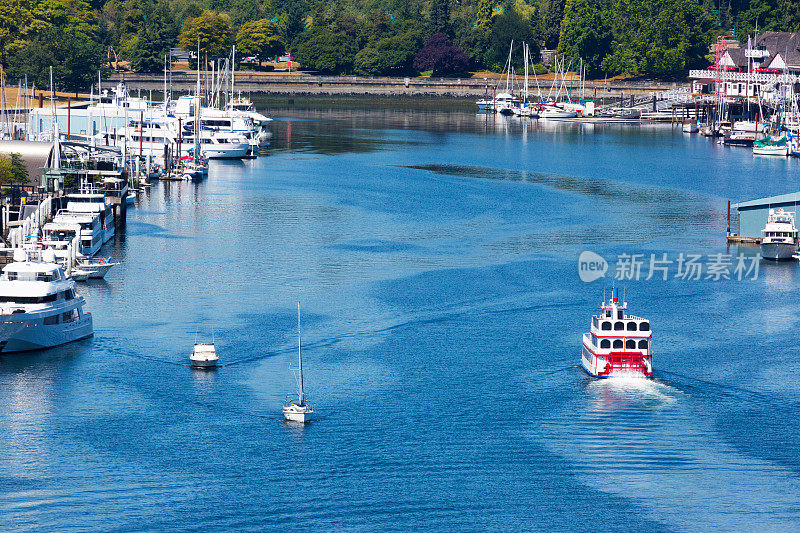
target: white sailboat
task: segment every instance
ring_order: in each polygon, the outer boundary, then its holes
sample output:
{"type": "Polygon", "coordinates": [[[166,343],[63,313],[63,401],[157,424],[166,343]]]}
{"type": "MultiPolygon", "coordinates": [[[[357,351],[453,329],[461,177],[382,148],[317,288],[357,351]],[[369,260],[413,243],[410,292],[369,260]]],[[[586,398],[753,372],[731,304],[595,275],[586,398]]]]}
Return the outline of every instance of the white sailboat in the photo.
{"type": "Polygon", "coordinates": [[[300,326],[300,306],[298,301],[298,362],[299,366],[298,373],[298,396],[288,395],[283,408],[283,413],[285,420],[290,421],[304,423],[311,420],[314,412],[313,407],[306,400],[303,385],[303,371],[301,347],[300,326]]]}

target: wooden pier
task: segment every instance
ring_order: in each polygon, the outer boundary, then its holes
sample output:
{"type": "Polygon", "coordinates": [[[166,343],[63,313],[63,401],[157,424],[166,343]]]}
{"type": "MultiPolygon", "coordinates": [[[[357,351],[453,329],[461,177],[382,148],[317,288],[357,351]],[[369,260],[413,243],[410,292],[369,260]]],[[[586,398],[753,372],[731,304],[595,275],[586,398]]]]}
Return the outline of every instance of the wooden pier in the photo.
{"type": "Polygon", "coordinates": [[[762,237],[751,237],[728,233],[726,238],[728,244],[737,244],[758,245],[761,243],[762,237]]]}

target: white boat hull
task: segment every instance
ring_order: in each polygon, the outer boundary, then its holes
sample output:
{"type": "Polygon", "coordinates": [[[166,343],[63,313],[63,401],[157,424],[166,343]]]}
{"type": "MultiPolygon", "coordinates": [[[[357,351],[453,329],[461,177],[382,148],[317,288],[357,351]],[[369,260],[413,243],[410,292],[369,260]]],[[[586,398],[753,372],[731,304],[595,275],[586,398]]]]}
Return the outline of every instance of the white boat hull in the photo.
{"type": "Polygon", "coordinates": [[[218,359],[205,359],[201,360],[195,359],[190,358],[190,365],[194,368],[216,368],[218,365],[218,359]]]}
{"type": "Polygon", "coordinates": [[[763,148],[754,147],[753,152],[754,155],[782,156],[785,157],[789,155],[789,151],[788,147],[761,147],[763,148]]]}
{"type": "Polygon", "coordinates": [[[41,314],[35,314],[36,318],[28,317],[24,314],[14,315],[5,315],[3,324],[0,330],[2,337],[0,343],[5,343],[1,353],[37,350],[56,346],[93,336],[93,323],[91,314],[83,313],[80,318],[72,322],[47,325],[42,324],[41,314]]]}
{"type": "Polygon", "coordinates": [[[619,353],[612,353],[605,355],[597,356],[584,343],[582,353],[582,367],[590,376],[598,378],[623,377],[629,377],[652,378],[652,359],[648,356],[642,356],[641,352],[619,353]],[[644,368],[637,363],[631,364],[624,362],[620,363],[616,362],[612,364],[611,358],[623,360],[626,356],[636,360],[641,359],[644,365],[644,368]]]}
{"type": "Polygon", "coordinates": [[[539,112],[539,117],[547,119],[558,118],[577,118],[577,113],[573,111],[569,111],[557,108],[543,107],[539,112]]]}
{"type": "Polygon", "coordinates": [[[761,242],[761,256],[765,259],[778,261],[781,260],[788,260],[793,259],[794,254],[798,252],[798,247],[796,244],[786,243],[765,243],[761,242]]]}
{"type": "Polygon", "coordinates": [[[312,408],[304,408],[294,405],[283,408],[283,414],[286,421],[299,422],[304,423],[312,420],[314,412],[312,408]]]}
{"type": "Polygon", "coordinates": [[[204,144],[201,149],[203,154],[210,159],[239,159],[247,157],[250,150],[250,144],[227,144],[218,148],[213,144],[204,144]]]}

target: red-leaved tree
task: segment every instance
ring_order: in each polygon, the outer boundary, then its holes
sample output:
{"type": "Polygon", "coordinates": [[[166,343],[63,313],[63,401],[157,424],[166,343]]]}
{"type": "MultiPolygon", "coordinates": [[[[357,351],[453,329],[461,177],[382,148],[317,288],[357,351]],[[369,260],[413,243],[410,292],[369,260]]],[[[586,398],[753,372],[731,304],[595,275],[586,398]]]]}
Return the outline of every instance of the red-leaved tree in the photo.
{"type": "Polygon", "coordinates": [[[448,40],[444,34],[435,32],[415,54],[413,63],[413,67],[420,71],[433,70],[432,75],[439,77],[457,76],[467,74],[469,66],[469,58],[461,49],[448,40]]]}

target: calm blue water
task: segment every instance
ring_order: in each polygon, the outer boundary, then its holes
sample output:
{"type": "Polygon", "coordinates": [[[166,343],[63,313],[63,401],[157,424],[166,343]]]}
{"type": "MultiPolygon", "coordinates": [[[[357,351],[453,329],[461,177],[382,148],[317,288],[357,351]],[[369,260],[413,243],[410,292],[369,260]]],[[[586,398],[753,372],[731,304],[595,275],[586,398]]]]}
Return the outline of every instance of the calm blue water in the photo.
{"type": "Polygon", "coordinates": [[[203,184],[160,183],[143,194],[111,251],[122,263],[105,280],[80,287],[95,318],[95,338],[41,353],[0,356],[0,530],[108,531],[113,530],[542,530],[800,530],[800,364],[797,352],[800,274],[796,264],[762,264],[756,281],[645,280],[622,282],[632,313],[652,320],[657,380],[650,382],[593,381],[578,368],[581,337],[611,281],[581,282],[577,274],[577,254],[590,249],[612,261],[619,254],[758,253],[753,248],[724,248],[725,202],[787,192],[800,185],[800,160],[754,158],[748,150],[725,148],[662,126],[610,126],[539,124],[427,107],[267,108],[277,119],[268,156],[249,162],[215,163],[203,184]],[[295,387],[289,367],[296,350],[296,301],[302,305],[307,385],[321,419],[305,427],[288,426],[279,418],[283,397],[295,387]],[[195,337],[211,338],[226,366],[208,374],[185,366],[195,337]]]}

